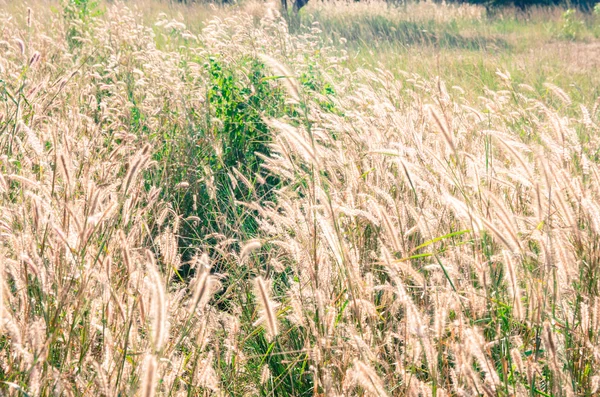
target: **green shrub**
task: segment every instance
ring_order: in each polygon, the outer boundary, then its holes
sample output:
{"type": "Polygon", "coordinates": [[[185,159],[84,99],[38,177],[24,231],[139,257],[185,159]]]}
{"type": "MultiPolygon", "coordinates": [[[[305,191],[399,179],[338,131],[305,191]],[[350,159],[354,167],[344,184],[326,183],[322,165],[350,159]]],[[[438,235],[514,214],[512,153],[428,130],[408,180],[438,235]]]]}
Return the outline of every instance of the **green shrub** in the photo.
{"type": "Polygon", "coordinates": [[[579,19],[575,10],[573,9],[567,9],[562,15],[562,20],[561,29],[559,33],[559,37],[569,40],[575,40],[581,37],[584,27],[584,23],[579,19]]]}
{"type": "Polygon", "coordinates": [[[594,36],[597,38],[600,37],[600,3],[599,3],[594,6],[593,13],[593,17],[592,19],[594,36]]]}
{"type": "Polygon", "coordinates": [[[267,78],[263,64],[256,59],[244,58],[232,66],[216,56],[208,58],[204,65],[207,80],[205,109],[189,109],[187,131],[175,132],[170,136],[165,137],[163,148],[156,153],[155,158],[161,165],[149,179],[156,181],[161,179],[165,198],[174,204],[175,210],[185,219],[180,228],[180,247],[195,247],[206,234],[217,233],[232,236],[246,236],[254,234],[256,227],[255,214],[237,202],[254,202],[259,204],[270,199],[270,192],[279,182],[261,168],[262,161],[260,156],[269,154],[270,133],[263,119],[282,116],[286,110],[284,93],[267,78]],[[234,182],[241,179],[249,183],[234,182]]]}
{"type": "Polygon", "coordinates": [[[80,38],[84,35],[83,32],[92,19],[103,14],[99,1],[95,0],[66,0],[63,4],[63,14],[68,26],[66,37],[70,50],[79,47],[81,44],[80,38]]]}

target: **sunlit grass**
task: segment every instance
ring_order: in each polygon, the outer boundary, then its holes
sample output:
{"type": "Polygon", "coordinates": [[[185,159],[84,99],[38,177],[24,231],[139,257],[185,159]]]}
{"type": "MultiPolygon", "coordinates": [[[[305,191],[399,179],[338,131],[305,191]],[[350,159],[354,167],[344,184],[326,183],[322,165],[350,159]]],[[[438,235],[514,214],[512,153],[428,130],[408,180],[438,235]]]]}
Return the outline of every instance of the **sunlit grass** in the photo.
{"type": "Polygon", "coordinates": [[[600,106],[592,16],[540,9],[523,16],[512,9],[491,16],[480,7],[423,3],[392,6],[379,2],[312,2],[297,16],[280,17],[276,3],[245,3],[229,6],[134,0],[127,2],[0,2],[0,347],[0,395],[86,395],[439,396],[594,396],[600,386],[600,139],[600,106]],[[582,25],[563,27],[568,17],[582,25]]]}

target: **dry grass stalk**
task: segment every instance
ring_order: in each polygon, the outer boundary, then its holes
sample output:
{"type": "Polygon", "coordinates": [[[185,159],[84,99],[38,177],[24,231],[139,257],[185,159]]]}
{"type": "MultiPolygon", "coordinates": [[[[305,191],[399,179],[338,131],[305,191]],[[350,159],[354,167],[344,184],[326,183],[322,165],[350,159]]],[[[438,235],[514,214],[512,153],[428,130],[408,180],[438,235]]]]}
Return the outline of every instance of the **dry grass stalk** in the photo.
{"type": "Polygon", "coordinates": [[[255,324],[263,323],[266,325],[267,337],[271,340],[279,334],[278,322],[277,321],[276,304],[271,299],[269,289],[267,283],[263,278],[259,276],[254,281],[258,303],[262,309],[261,317],[259,319],[255,324]]]}

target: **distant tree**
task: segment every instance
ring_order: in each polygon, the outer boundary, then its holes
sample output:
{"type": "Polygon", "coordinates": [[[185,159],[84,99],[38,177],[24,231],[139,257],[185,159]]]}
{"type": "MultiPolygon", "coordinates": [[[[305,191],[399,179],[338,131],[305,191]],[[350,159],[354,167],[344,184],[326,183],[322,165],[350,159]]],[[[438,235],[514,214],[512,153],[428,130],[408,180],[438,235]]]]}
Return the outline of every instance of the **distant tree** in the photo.
{"type": "Polygon", "coordinates": [[[594,10],[594,5],[598,3],[598,0],[448,0],[451,2],[477,4],[483,5],[489,8],[498,8],[506,6],[514,6],[520,9],[525,10],[534,6],[558,6],[562,5],[588,12],[594,10]]]}
{"type": "MultiPolygon", "coordinates": [[[[293,1],[293,9],[296,13],[297,12],[308,3],[309,0],[294,0],[296,1],[290,0],[293,1]]],[[[282,4],[282,8],[287,12],[288,9],[288,5],[287,0],[281,0],[282,4]]]]}

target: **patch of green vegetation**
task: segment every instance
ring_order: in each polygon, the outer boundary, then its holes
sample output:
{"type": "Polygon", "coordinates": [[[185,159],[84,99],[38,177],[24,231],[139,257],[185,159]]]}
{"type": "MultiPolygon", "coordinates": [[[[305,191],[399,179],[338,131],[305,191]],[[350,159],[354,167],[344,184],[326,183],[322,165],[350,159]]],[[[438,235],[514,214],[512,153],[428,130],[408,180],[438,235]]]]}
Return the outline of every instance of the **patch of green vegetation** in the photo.
{"type": "Polygon", "coordinates": [[[197,59],[203,64],[209,83],[205,90],[204,109],[190,109],[185,117],[189,120],[184,131],[175,130],[162,137],[163,144],[155,153],[154,158],[160,165],[153,174],[148,176],[150,183],[159,183],[163,188],[163,195],[183,218],[180,241],[181,247],[192,247],[206,235],[213,233],[242,237],[253,236],[256,231],[255,211],[238,204],[238,202],[253,202],[260,205],[263,201],[271,199],[270,191],[278,184],[277,179],[270,176],[261,168],[262,160],[260,156],[268,155],[271,136],[265,120],[269,118],[280,117],[290,110],[281,88],[275,86],[269,81],[263,64],[255,59],[240,59],[236,65],[229,65],[217,56],[205,60],[197,59]]]}
{"type": "Polygon", "coordinates": [[[101,6],[100,1],[96,0],[63,0],[63,15],[69,26],[66,35],[67,42],[71,51],[76,48],[80,47],[82,43],[81,39],[84,30],[89,28],[89,25],[93,19],[102,15],[104,11],[101,6]]]}

